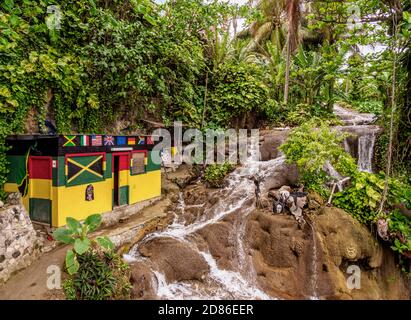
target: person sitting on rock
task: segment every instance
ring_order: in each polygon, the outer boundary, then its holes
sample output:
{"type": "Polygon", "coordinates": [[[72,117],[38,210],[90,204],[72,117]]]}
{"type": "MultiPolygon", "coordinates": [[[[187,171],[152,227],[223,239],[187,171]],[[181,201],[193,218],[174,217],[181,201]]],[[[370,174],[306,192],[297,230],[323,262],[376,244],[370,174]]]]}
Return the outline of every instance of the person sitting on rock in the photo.
{"type": "Polygon", "coordinates": [[[281,203],[283,202],[276,200],[278,201],[274,201],[273,206],[273,213],[280,214],[284,212],[285,206],[284,208],[284,203],[281,203]]]}
{"type": "Polygon", "coordinates": [[[290,195],[291,189],[289,186],[282,186],[280,189],[272,193],[272,196],[274,196],[273,207],[273,213],[278,213],[276,214],[284,213],[286,206],[287,199],[288,199],[290,195]]]}
{"type": "Polygon", "coordinates": [[[297,221],[300,227],[302,227],[305,223],[305,221],[303,217],[303,209],[307,203],[307,194],[303,192],[291,192],[289,197],[287,200],[286,204],[290,211],[297,221]]]}

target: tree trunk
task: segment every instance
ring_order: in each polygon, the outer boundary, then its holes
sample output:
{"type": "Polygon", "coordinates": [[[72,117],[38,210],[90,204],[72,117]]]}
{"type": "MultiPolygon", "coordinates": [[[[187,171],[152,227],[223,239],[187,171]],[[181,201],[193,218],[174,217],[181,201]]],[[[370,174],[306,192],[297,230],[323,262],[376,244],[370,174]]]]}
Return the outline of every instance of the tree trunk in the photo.
{"type": "Polygon", "coordinates": [[[290,31],[288,31],[287,41],[286,50],[286,68],[285,77],[284,96],[284,104],[287,105],[288,103],[289,88],[290,74],[291,55],[290,44],[290,31]]]}

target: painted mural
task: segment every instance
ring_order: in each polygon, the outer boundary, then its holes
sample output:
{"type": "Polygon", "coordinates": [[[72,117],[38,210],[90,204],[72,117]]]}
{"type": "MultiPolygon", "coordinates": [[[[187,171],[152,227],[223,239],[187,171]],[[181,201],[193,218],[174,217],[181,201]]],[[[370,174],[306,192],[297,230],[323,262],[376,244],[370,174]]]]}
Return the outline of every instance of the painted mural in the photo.
{"type": "Polygon", "coordinates": [[[91,214],[107,212],[118,206],[133,204],[159,196],[161,192],[161,165],[154,163],[153,158],[154,153],[153,148],[155,144],[151,136],[76,135],[45,136],[11,136],[6,140],[9,146],[8,159],[11,164],[5,189],[8,192],[21,192],[23,196],[23,202],[30,214],[32,220],[55,227],[59,227],[65,224],[66,217],[72,217],[81,220],[91,214]]]}

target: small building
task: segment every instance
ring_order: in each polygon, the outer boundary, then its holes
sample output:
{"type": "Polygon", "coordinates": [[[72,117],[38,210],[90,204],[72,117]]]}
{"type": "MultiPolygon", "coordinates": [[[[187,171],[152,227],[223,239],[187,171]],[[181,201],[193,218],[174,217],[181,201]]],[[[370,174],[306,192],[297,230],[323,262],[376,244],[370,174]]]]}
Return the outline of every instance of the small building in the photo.
{"type": "Polygon", "coordinates": [[[8,180],[5,185],[5,192],[20,192],[23,197],[23,203],[33,221],[56,227],[65,226],[67,216],[82,220],[92,214],[109,212],[118,206],[134,204],[157,197],[161,195],[161,171],[160,152],[153,150],[155,143],[151,136],[76,135],[15,135],[7,137],[6,142],[10,148],[7,152],[7,158],[10,163],[9,167],[8,180]]]}

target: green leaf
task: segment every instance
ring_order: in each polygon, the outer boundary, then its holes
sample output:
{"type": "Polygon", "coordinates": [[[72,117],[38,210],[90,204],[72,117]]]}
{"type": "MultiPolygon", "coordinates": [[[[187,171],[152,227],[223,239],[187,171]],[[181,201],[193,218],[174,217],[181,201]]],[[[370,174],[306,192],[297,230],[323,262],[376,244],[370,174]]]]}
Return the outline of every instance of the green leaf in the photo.
{"type": "Polygon", "coordinates": [[[72,233],[78,233],[81,229],[82,228],[81,223],[77,220],[71,217],[68,217],[66,220],[67,226],[70,231],[72,231],[72,233]]]}
{"type": "Polygon", "coordinates": [[[74,238],[72,237],[72,233],[67,229],[63,227],[54,231],[53,234],[54,239],[61,242],[66,244],[70,244],[74,243],[74,238]]]}
{"type": "Polygon", "coordinates": [[[75,274],[78,270],[79,268],[79,264],[77,260],[77,258],[73,250],[69,249],[66,254],[66,258],[65,261],[67,270],[70,275],[71,275],[75,274]]]}
{"type": "Polygon", "coordinates": [[[76,239],[74,243],[74,250],[80,255],[81,255],[87,251],[90,247],[90,240],[86,238],[87,239],[76,239]]]}
{"type": "Polygon", "coordinates": [[[5,0],[3,4],[3,6],[6,10],[11,11],[13,8],[14,4],[14,0],[5,0]]]}
{"type": "Polygon", "coordinates": [[[96,239],[98,244],[105,249],[111,250],[114,249],[114,245],[112,241],[106,236],[102,237],[99,237],[96,239]]]}
{"type": "Polygon", "coordinates": [[[87,217],[84,223],[86,225],[89,227],[89,231],[91,232],[96,230],[100,225],[102,220],[102,218],[100,214],[95,214],[93,215],[89,215],[91,216],[87,217]]]}

